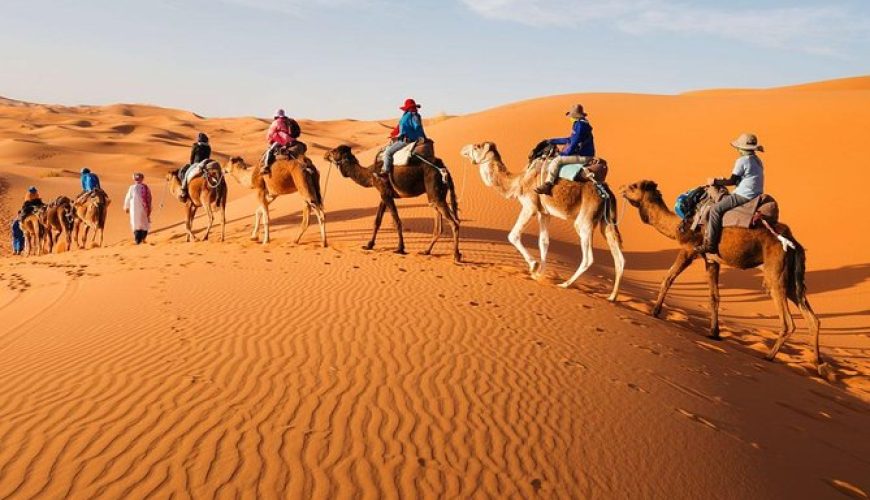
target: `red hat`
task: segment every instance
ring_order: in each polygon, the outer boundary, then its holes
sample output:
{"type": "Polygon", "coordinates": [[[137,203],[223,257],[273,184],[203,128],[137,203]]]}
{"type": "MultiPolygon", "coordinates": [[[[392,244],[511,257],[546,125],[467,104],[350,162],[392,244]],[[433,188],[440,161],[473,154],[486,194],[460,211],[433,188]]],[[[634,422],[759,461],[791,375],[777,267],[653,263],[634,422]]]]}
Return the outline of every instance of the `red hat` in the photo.
{"type": "Polygon", "coordinates": [[[423,106],[417,104],[414,99],[409,98],[405,100],[404,104],[400,109],[407,112],[408,111],[416,111],[417,109],[422,107],[423,106]]]}

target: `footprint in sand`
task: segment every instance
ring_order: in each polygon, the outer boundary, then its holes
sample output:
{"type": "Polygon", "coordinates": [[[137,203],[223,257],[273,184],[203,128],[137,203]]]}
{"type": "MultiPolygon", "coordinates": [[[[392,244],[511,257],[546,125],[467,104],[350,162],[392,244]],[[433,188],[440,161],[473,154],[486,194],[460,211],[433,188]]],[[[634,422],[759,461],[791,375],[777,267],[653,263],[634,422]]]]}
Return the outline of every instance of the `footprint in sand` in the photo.
{"type": "Polygon", "coordinates": [[[530,483],[533,489],[536,493],[540,491],[542,487],[542,480],[537,478],[536,478],[530,481],[530,483]]]}
{"type": "Polygon", "coordinates": [[[717,426],[712,422],[701,416],[695,414],[686,410],[679,408],[675,408],[679,413],[684,416],[695,422],[717,431],[719,430],[717,426]]]}

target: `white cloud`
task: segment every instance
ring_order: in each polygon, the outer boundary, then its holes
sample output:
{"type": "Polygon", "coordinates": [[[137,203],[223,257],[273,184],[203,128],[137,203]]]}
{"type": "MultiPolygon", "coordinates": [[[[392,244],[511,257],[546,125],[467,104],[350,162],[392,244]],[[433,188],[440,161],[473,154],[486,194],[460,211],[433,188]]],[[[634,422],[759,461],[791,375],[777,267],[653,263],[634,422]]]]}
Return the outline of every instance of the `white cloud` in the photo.
{"type": "Polygon", "coordinates": [[[867,17],[837,6],[776,8],[770,7],[745,7],[730,9],[703,6],[671,0],[615,0],[607,2],[592,0],[461,0],[471,11],[488,18],[506,20],[534,26],[580,26],[592,23],[607,23],[626,33],[637,35],[664,32],[688,35],[704,35],[739,41],[747,44],[767,47],[795,49],[812,53],[834,54],[840,46],[856,38],[867,38],[870,22],[867,17]]]}

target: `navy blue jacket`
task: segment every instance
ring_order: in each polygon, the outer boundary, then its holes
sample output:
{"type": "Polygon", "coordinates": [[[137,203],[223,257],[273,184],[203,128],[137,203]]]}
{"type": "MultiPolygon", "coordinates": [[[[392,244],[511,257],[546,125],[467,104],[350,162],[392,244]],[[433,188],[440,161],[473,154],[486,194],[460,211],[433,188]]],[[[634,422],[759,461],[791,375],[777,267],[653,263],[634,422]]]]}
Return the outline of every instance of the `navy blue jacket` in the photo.
{"type": "Polygon", "coordinates": [[[86,173],[81,175],[81,182],[82,190],[88,192],[92,191],[100,187],[100,183],[99,179],[97,175],[92,173],[86,173]]]}
{"type": "Polygon", "coordinates": [[[595,153],[594,139],[592,132],[592,128],[588,121],[584,119],[575,121],[572,130],[572,135],[568,138],[558,138],[550,139],[550,144],[563,145],[567,146],[561,151],[561,156],[572,156],[576,155],[594,157],[595,153]]]}

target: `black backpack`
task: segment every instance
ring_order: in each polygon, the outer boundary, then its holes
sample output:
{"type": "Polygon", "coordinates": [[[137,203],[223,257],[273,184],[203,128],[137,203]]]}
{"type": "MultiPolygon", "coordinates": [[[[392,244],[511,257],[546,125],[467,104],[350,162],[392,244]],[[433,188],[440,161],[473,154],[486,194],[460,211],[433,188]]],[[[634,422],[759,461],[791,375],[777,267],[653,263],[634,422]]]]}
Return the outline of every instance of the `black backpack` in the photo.
{"type": "Polygon", "coordinates": [[[291,138],[296,139],[301,135],[301,128],[297,121],[291,118],[284,118],[287,122],[289,133],[291,138]]]}

